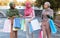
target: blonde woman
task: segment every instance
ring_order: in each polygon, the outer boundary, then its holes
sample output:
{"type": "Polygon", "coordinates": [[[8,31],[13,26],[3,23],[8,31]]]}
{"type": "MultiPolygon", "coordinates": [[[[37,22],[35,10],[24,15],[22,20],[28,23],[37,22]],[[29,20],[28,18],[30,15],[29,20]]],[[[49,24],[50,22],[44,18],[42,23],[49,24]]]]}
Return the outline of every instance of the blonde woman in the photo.
{"type": "Polygon", "coordinates": [[[45,2],[44,5],[44,9],[42,13],[42,19],[43,17],[42,22],[42,26],[43,34],[43,38],[47,38],[45,37],[50,38],[51,38],[51,36],[49,24],[48,22],[49,18],[46,16],[48,15],[52,17],[53,17],[53,11],[50,7],[50,3],[49,2],[45,2]]]}

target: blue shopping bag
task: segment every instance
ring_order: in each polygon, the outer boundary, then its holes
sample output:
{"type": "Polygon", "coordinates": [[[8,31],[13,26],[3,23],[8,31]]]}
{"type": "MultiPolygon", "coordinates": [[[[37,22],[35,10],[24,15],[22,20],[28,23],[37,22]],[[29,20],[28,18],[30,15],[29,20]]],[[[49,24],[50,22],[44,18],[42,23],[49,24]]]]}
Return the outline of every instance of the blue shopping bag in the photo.
{"type": "Polygon", "coordinates": [[[30,32],[33,32],[33,29],[31,23],[29,23],[29,28],[30,32]]]}
{"type": "Polygon", "coordinates": [[[21,18],[14,18],[14,22],[13,27],[19,29],[21,28],[20,19],[21,18]]]}
{"type": "Polygon", "coordinates": [[[54,35],[57,31],[56,25],[55,25],[53,20],[51,19],[49,19],[49,23],[52,35],[53,33],[54,35]]]}

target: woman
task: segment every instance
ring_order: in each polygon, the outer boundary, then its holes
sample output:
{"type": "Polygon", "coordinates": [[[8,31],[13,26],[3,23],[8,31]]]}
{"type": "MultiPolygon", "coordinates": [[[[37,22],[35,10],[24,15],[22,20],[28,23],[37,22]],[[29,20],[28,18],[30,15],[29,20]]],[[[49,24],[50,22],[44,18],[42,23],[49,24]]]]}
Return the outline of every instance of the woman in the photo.
{"type": "Polygon", "coordinates": [[[31,3],[30,2],[26,2],[25,7],[26,5],[25,11],[24,9],[24,14],[26,27],[26,36],[27,34],[26,38],[32,38],[33,38],[33,33],[30,33],[29,26],[29,24],[27,24],[33,20],[34,17],[35,19],[35,14],[33,8],[31,7],[31,3]],[[32,37],[31,37],[31,36],[32,36],[32,37]]]}
{"type": "Polygon", "coordinates": [[[19,14],[19,11],[15,8],[16,6],[14,2],[12,2],[8,5],[10,5],[10,9],[8,10],[6,14],[9,20],[10,18],[11,22],[11,27],[10,38],[17,38],[17,31],[13,31],[13,21],[15,17],[19,17],[23,15],[19,14]]]}
{"type": "Polygon", "coordinates": [[[50,7],[50,3],[49,2],[45,2],[44,5],[44,9],[42,13],[42,19],[43,17],[42,22],[42,26],[43,34],[43,38],[47,38],[45,37],[50,38],[51,37],[49,24],[48,22],[49,18],[46,16],[50,16],[53,17],[53,11],[50,7]]]}

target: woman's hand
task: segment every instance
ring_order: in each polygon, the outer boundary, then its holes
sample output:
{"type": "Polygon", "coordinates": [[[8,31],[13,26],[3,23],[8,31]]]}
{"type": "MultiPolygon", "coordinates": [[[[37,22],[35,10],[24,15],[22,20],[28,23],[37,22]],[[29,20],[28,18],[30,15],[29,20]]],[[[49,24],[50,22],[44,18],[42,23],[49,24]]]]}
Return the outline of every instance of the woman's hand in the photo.
{"type": "Polygon", "coordinates": [[[23,17],[23,15],[19,14],[20,17],[23,17]]]}
{"type": "Polygon", "coordinates": [[[12,16],[12,18],[16,18],[16,16],[12,16]]]}
{"type": "Polygon", "coordinates": [[[33,20],[31,19],[28,21],[31,22],[33,20]]]}
{"type": "Polygon", "coordinates": [[[8,17],[8,19],[11,19],[11,17],[8,17]]]}

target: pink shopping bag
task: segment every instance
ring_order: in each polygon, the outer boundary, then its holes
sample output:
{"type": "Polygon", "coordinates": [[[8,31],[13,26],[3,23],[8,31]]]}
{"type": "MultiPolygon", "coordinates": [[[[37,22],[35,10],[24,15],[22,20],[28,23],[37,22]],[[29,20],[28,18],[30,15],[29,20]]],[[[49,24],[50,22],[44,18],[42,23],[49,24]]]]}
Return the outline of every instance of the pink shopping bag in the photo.
{"type": "Polygon", "coordinates": [[[39,36],[39,38],[43,38],[43,31],[40,31],[39,36]]]}

